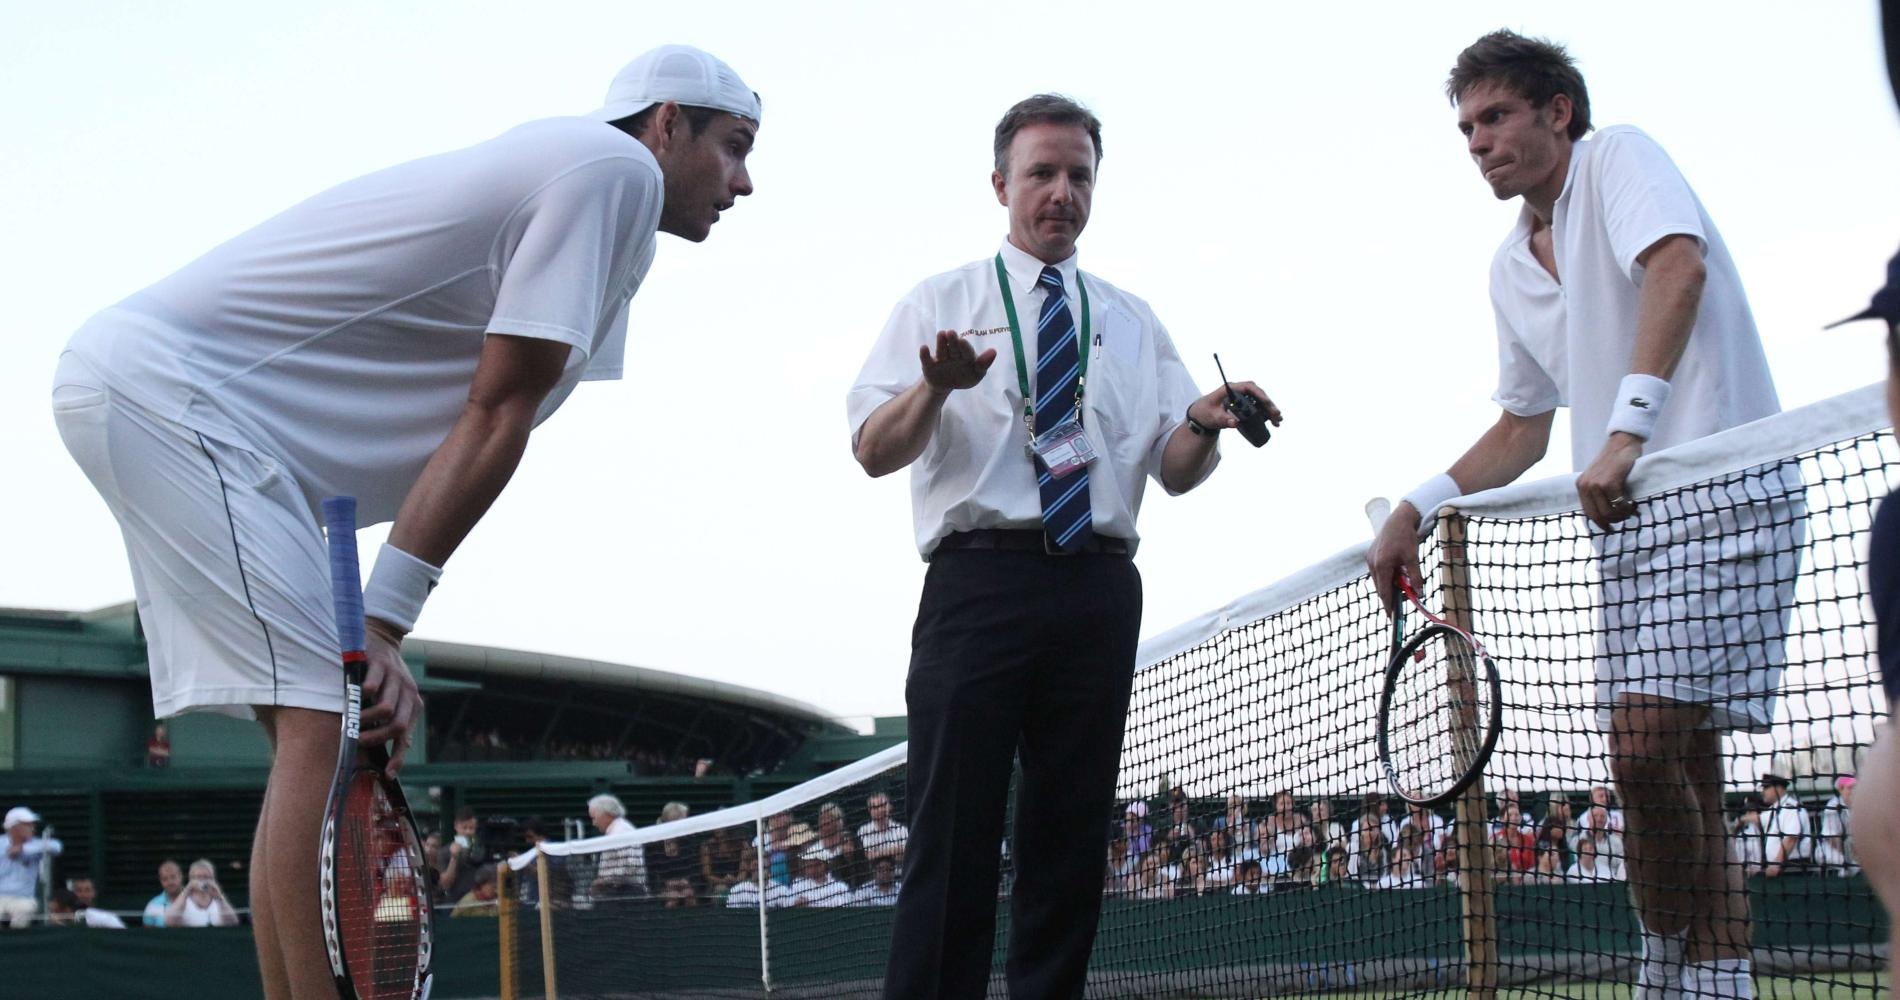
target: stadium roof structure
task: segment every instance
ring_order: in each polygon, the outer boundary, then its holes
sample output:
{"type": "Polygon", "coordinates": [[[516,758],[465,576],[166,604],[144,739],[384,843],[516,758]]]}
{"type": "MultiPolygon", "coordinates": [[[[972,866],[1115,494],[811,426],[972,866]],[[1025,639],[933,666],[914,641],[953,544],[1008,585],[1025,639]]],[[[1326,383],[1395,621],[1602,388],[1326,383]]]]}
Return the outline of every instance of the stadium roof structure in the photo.
{"type": "Polygon", "coordinates": [[[404,644],[405,652],[423,657],[432,671],[445,670],[536,681],[567,682],[688,698],[770,713],[820,724],[830,723],[836,716],[814,705],[744,686],[645,667],[549,654],[428,639],[409,638],[404,644]]]}
{"type": "MultiPolygon", "coordinates": [[[[672,773],[700,758],[712,758],[724,769],[741,775],[772,772],[801,752],[808,757],[833,741],[855,753],[857,732],[818,706],[757,689],[653,668],[568,656],[412,637],[403,646],[430,709],[430,759],[472,761],[583,756],[645,760],[644,767],[672,773]],[[507,737],[499,748],[477,738],[498,731],[507,737]]],[[[84,611],[0,607],[0,675],[143,684],[149,672],[145,641],[133,601],[84,611]]]]}

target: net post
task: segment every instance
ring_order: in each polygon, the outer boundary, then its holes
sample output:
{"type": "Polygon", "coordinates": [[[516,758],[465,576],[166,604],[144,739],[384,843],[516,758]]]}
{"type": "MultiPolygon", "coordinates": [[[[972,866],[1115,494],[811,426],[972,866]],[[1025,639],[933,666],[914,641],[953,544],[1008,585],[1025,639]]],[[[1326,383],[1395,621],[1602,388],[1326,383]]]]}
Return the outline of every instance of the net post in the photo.
{"type": "Polygon", "coordinates": [[[539,916],[543,970],[544,990],[547,1000],[557,1000],[555,960],[552,927],[552,901],[550,893],[549,869],[546,853],[536,852],[536,875],[539,885],[539,916]]]}
{"type": "MultiPolygon", "coordinates": [[[[1492,859],[1486,831],[1486,793],[1482,773],[1456,800],[1454,828],[1457,834],[1458,880],[1467,972],[1467,996],[1472,1000],[1492,1000],[1497,996],[1498,974],[1497,936],[1492,859]]],[[[1438,527],[1440,550],[1440,579],[1444,618],[1453,625],[1468,632],[1472,628],[1469,579],[1465,559],[1465,523],[1458,511],[1449,507],[1440,512],[1438,527]]],[[[1477,685],[1469,663],[1455,657],[1448,664],[1447,684],[1469,689],[1477,685]]],[[[1480,725],[1470,700],[1465,700],[1466,709],[1452,723],[1474,737],[1480,725]]],[[[1469,740],[1453,739],[1453,745],[1465,745],[1469,740]]]]}
{"type": "Polygon", "coordinates": [[[755,833],[758,846],[754,853],[759,888],[758,899],[759,932],[762,986],[766,993],[772,993],[767,913],[767,872],[766,855],[768,846],[765,835],[765,815],[761,810],[755,817],[755,833]]]}
{"type": "Polygon", "coordinates": [[[517,880],[510,865],[504,861],[497,866],[499,970],[500,1000],[518,1000],[519,991],[514,950],[516,938],[518,913],[516,904],[517,880]]]}

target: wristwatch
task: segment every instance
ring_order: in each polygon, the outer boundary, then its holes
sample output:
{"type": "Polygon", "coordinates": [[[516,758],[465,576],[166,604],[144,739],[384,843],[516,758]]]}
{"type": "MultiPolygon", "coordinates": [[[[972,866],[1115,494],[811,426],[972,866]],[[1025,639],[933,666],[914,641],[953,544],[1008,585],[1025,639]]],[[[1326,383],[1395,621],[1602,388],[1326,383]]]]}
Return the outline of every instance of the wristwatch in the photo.
{"type": "Polygon", "coordinates": [[[1191,432],[1197,436],[1214,436],[1218,434],[1221,428],[1203,425],[1192,417],[1190,413],[1185,415],[1186,422],[1191,432]]]}

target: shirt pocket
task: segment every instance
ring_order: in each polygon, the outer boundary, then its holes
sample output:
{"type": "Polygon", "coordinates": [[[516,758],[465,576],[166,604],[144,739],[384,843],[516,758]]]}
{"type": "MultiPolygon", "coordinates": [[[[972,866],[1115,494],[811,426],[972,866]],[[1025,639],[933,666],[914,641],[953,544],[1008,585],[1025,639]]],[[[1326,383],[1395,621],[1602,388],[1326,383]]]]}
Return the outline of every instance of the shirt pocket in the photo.
{"type": "Polygon", "coordinates": [[[1131,446],[1138,451],[1145,449],[1156,423],[1157,391],[1150,366],[1125,358],[1105,345],[1092,342],[1085,394],[1085,405],[1089,422],[1111,453],[1131,446]]]}

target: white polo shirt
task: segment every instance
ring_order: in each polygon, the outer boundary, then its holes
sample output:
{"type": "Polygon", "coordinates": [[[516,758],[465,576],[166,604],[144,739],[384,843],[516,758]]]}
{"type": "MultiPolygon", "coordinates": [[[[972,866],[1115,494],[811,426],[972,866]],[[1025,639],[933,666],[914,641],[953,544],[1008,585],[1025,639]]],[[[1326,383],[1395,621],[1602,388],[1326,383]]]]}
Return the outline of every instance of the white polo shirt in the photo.
{"type": "MultiPolygon", "coordinates": [[[[733,885],[728,891],[725,904],[729,908],[757,908],[761,905],[759,886],[754,881],[742,881],[733,885]]],[[[764,895],[764,907],[769,908],[782,908],[792,905],[793,897],[786,887],[775,882],[769,882],[769,886],[764,895]]]]}
{"type": "Polygon", "coordinates": [[[895,905],[900,894],[901,886],[895,883],[888,889],[882,889],[874,881],[859,888],[853,896],[851,906],[890,906],[895,905]]]}
{"type": "Polygon", "coordinates": [[[857,833],[860,845],[868,855],[876,855],[880,849],[893,844],[900,852],[907,846],[908,830],[904,824],[889,820],[887,826],[880,830],[874,821],[869,821],[859,827],[857,833]]]}
{"type": "Polygon", "coordinates": [[[163,280],[91,320],[67,345],[113,389],[158,415],[215,439],[266,452],[283,462],[314,507],[327,494],[355,495],[363,524],[389,520],[463,409],[485,336],[490,333],[554,340],[572,347],[566,371],[536,418],[544,421],[582,379],[615,379],[621,375],[627,304],[651,265],[664,190],[662,172],[645,146],[612,126],[578,117],[527,123],[475,146],[391,167],[326,190],[222,244],[163,280]]]}
{"type": "Polygon", "coordinates": [[[1765,863],[1773,864],[1808,860],[1810,854],[1810,824],[1807,812],[1794,795],[1785,791],[1779,801],[1763,816],[1765,863]],[[1796,838],[1793,847],[1784,853],[1782,843],[1788,837],[1796,838]]]}
{"type": "Polygon", "coordinates": [[[848,883],[839,879],[831,878],[822,883],[801,876],[792,882],[787,891],[794,904],[801,902],[810,907],[824,908],[851,905],[854,897],[854,891],[848,883]]]}
{"type": "MultiPolygon", "coordinates": [[[[949,395],[932,439],[911,468],[914,525],[919,552],[927,559],[943,536],[959,531],[1000,528],[1033,529],[1042,525],[1036,469],[1025,449],[1028,439],[1010,329],[992,257],[924,280],[898,302],[848,395],[847,406],[854,450],[863,425],[875,410],[922,378],[918,347],[934,344],[938,330],[957,330],[979,352],[993,347],[998,356],[978,385],[949,395]]],[[[1083,424],[1098,457],[1088,472],[1094,533],[1138,543],[1135,520],[1148,476],[1159,482],[1166,439],[1185,421],[1186,408],[1201,395],[1163,327],[1145,301],[1077,268],[1075,255],[1055,265],[1063,278],[1067,301],[1081,328],[1078,274],[1084,279],[1091,309],[1083,424]]],[[[1044,263],[1004,241],[1001,250],[1020,322],[1025,362],[1033,374],[1038,356],[1036,320],[1047,294],[1037,285],[1044,263]]]]}
{"type": "Polygon", "coordinates": [[[1652,452],[1779,412],[1778,398],[1738,273],[1713,222],[1665,152],[1645,134],[1632,126],[1611,126],[1574,145],[1564,190],[1552,210],[1552,243],[1558,280],[1538,264],[1529,247],[1533,215],[1528,205],[1493,258],[1489,286],[1497,321],[1500,373],[1494,400],[1510,413],[1529,417],[1564,405],[1571,408],[1573,464],[1579,472],[1602,450],[1617,385],[1631,371],[1644,269],[1635,259],[1657,241],[1676,233],[1696,238],[1708,272],[1686,351],[1670,380],[1672,389],[1647,448],[1652,452]]]}

